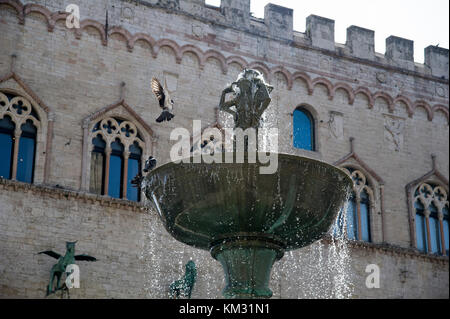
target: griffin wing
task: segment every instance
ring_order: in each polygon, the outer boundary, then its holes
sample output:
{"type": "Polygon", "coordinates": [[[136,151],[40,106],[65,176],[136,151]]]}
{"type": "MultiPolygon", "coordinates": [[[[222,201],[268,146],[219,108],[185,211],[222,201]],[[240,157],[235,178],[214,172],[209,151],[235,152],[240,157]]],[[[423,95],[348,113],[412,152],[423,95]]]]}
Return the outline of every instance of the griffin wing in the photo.
{"type": "Polygon", "coordinates": [[[89,261],[94,262],[98,260],[94,257],[83,254],[84,255],[77,255],[73,258],[75,258],[75,260],[85,261],[89,261]]]}
{"type": "Polygon", "coordinates": [[[43,251],[38,253],[39,254],[45,254],[56,259],[58,259],[62,256],[61,255],[53,251],[43,251]]]}
{"type": "Polygon", "coordinates": [[[161,84],[156,78],[152,78],[151,83],[151,87],[153,92],[157,98],[159,102],[160,107],[164,109],[165,107],[166,94],[164,89],[161,84]]]}

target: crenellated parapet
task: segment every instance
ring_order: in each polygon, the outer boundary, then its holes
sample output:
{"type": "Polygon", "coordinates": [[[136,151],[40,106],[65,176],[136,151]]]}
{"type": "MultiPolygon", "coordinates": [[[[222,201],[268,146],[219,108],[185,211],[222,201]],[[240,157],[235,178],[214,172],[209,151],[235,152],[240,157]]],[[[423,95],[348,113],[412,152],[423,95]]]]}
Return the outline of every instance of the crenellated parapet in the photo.
{"type": "MultiPolygon", "coordinates": [[[[263,20],[252,17],[250,10],[250,0],[222,0],[219,9],[206,5],[204,0],[178,0],[182,10],[187,9],[192,15],[200,15],[204,18],[213,17],[215,23],[222,23],[245,31],[252,32],[274,39],[292,41],[302,39],[302,45],[306,44],[317,49],[336,52],[340,45],[335,42],[335,20],[313,15],[308,16],[306,20],[306,29],[305,33],[298,32],[293,29],[293,9],[269,3],[265,7],[263,20]]],[[[391,36],[386,39],[386,51],[383,57],[375,52],[375,31],[356,26],[350,26],[347,30],[347,39],[345,45],[345,50],[340,52],[356,58],[381,63],[411,71],[418,70],[414,61],[414,41],[395,36],[391,36]]],[[[425,49],[424,69],[428,74],[442,79],[449,79],[448,66],[448,49],[430,46],[425,49]]],[[[165,1],[159,0],[160,4],[165,1]]]]}
{"type": "MultiPolygon", "coordinates": [[[[133,5],[163,9],[169,14],[187,15],[213,26],[221,26],[248,33],[251,37],[258,37],[260,42],[275,40],[280,41],[285,45],[311,50],[317,50],[327,55],[356,59],[365,63],[372,63],[377,66],[384,66],[408,74],[412,72],[416,74],[434,77],[447,82],[449,78],[449,50],[435,46],[430,46],[425,49],[425,61],[421,64],[414,62],[414,41],[395,36],[391,36],[386,39],[386,51],[384,55],[375,52],[375,31],[356,26],[347,27],[347,38],[345,44],[335,43],[335,20],[313,15],[308,16],[306,20],[306,29],[305,33],[294,31],[293,26],[293,13],[292,9],[268,3],[265,7],[264,19],[254,18],[250,11],[251,0],[221,0],[220,8],[205,4],[205,0],[112,0],[111,4],[120,4],[133,5]]],[[[45,17],[50,33],[54,29],[56,22],[66,19],[67,15],[64,11],[52,12],[42,5],[18,0],[0,0],[0,5],[8,5],[16,11],[20,24],[25,24],[25,17],[29,14],[37,12],[45,17]]],[[[107,45],[107,35],[113,31],[117,33],[122,32],[125,38],[129,38],[129,33],[125,27],[114,24],[110,21],[111,28],[106,31],[103,25],[104,16],[88,18],[81,21],[81,29],[75,31],[76,38],[80,38],[83,29],[90,27],[98,30],[101,35],[103,45],[107,45]]],[[[132,50],[135,41],[129,41],[129,50],[132,50]]],[[[142,32],[135,36],[143,37],[142,32]]]]}

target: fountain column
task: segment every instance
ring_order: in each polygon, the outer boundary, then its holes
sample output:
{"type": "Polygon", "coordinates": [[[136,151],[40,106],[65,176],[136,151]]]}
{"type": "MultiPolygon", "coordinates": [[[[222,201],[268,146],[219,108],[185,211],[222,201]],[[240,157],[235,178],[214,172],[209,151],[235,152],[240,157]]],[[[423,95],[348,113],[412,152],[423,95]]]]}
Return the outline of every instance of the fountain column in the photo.
{"type": "Polygon", "coordinates": [[[270,275],[273,264],[282,258],[284,254],[283,243],[261,234],[259,235],[244,235],[226,239],[212,244],[211,253],[212,257],[219,261],[224,269],[225,274],[226,286],[223,292],[224,297],[231,299],[263,299],[272,297],[272,292],[269,288],[270,275]]]}

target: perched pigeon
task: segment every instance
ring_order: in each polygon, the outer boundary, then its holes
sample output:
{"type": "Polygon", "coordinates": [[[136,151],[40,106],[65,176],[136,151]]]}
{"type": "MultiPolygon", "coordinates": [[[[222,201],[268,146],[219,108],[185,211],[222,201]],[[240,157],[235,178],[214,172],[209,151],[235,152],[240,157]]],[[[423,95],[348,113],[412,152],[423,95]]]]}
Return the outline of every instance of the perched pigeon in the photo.
{"type": "Polygon", "coordinates": [[[142,170],[146,173],[150,172],[150,171],[156,167],[157,163],[156,159],[151,156],[150,156],[145,163],[144,170],[142,170]]]}
{"type": "Polygon", "coordinates": [[[166,90],[156,78],[152,78],[151,83],[151,87],[153,92],[156,96],[159,102],[159,104],[163,111],[159,117],[157,118],[156,122],[160,123],[166,121],[171,121],[172,118],[174,118],[173,109],[174,103],[169,94],[168,90],[166,90]]]}
{"type": "MultiPolygon", "coordinates": [[[[202,149],[203,149],[210,144],[210,143],[215,141],[214,136],[211,136],[209,140],[209,141],[205,139],[205,141],[204,139],[200,145],[199,145],[201,150],[202,149]]],[[[196,147],[192,146],[190,152],[192,153],[194,152],[194,148],[196,147]]]]}
{"type": "Polygon", "coordinates": [[[140,188],[141,186],[141,184],[144,178],[141,172],[140,172],[132,179],[131,184],[136,188],[140,188]]]}

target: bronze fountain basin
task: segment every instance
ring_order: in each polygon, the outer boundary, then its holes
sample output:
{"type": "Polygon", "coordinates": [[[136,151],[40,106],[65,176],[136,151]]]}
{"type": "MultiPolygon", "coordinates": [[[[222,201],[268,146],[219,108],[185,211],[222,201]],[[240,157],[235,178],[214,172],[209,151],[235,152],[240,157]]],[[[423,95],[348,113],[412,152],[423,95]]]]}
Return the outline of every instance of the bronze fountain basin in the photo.
{"type": "Polygon", "coordinates": [[[195,164],[192,156],[189,163],[168,163],[152,171],[146,178],[144,185],[144,191],[157,210],[167,231],[176,239],[188,245],[211,252],[212,256],[220,262],[224,268],[227,284],[223,295],[228,298],[269,298],[273,295],[269,287],[270,273],[274,262],[282,258],[284,252],[301,248],[309,245],[323,237],[329,230],[346,199],[352,184],[351,178],[341,170],[326,163],[308,158],[278,153],[278,170],[273,175],[262,175],[258,169],[263,165],[259,163],[231,163],[195,164]]]}

